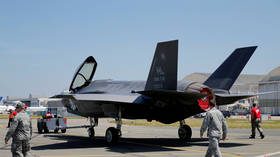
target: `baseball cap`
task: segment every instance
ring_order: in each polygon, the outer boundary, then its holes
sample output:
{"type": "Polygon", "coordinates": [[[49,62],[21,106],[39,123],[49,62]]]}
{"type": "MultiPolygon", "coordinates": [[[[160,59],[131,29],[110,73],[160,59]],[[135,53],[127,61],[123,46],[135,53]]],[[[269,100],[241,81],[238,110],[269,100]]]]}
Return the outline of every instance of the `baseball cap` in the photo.
{"type": "Polygon", "coordinates": [[[24,108],[25,104],[21,102],[19,102],[16,104],[16,108],[24,108]]]}

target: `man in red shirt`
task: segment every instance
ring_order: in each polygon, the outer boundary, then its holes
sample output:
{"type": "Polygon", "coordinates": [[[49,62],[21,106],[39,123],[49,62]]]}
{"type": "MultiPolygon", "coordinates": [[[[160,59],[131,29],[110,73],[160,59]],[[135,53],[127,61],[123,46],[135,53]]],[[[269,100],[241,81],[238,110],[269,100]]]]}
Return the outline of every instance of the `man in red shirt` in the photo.
{"type": "Polygon", "coordinates": [[[256,127],[258,131],[260,135],[260,136],[263,140],[264,137],[263,130],[261,127],[261,113],[259,109],[257,108],[255,103],[254,102],[253,107],[251,111],[251,119],[252,133],[250,137],[248,137],[252,139],[255,138],[255,133],[256,127]]]}

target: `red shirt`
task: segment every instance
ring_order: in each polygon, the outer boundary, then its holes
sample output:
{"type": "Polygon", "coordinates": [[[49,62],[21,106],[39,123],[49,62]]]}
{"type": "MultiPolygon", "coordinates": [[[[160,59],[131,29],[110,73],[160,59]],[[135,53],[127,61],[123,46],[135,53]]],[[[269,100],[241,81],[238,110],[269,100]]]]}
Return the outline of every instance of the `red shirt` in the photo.
{"type": "Polygon", "coordinates": [[[16,116],[17,114],[16,110],[15,112],[14,110],[13,115],[16,116]]]}
{"type": "Polygon", "coordinates": [[[255,108],[252,108],[251,113],[251,120],[256,120],[256,119],[261,117],[261,113],[259,109],[257,107],[253,107],[255,108]]]}
{"type": "Polygon", "coordinates": [[[51,117],[53,115],[51,113],[47,113],[46,112],[45,117],[51,117]]]}

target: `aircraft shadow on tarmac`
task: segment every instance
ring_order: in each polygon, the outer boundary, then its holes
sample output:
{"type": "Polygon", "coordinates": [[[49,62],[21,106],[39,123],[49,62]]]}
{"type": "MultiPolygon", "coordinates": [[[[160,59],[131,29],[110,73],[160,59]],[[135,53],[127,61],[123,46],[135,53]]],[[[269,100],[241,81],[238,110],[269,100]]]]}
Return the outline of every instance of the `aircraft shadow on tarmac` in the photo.
{"type": "MultiPolygon", "coordinates": [[[[95,137],[95,139],[91,141],[88,137],[68,135],[67,136],[63,135],[55,135],[47,134],[43,137],[55,140],[61,140],[61,142],[56,142],[58,143],[37,146],[33,146],[31,150],[46,150],[67,149],[90,148],[104,148],[112,152],[130,153],[137,152],[145,152],[168,151],[181,151],[175,148],[178,148],[182,147],[186,148],[190,148],[193,146],[203,146],[208,147],[208,138],[199,139],[201,138],[193,138],[189,143],[179,141],[177,138],[122,138],[118,144],[114,145],[108,145],[103,136],[99,136],[95,137]]],[[[251,144],[232,143],[222,142],[219,147],[237,147],[250,145],[251,144]]]]}

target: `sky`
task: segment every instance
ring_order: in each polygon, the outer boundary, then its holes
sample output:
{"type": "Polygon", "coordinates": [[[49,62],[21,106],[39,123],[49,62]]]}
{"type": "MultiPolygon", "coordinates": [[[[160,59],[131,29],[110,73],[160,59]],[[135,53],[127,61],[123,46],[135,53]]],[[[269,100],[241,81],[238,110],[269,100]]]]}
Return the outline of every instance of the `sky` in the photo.
{"type": "Polygon", "coordinates": [[[139,1],[125,0],[105,0],[101,1],[87,0],[50,0],[46,1],[30,0],[23,1],[18,0],[0,2],[0,96],[17,96],[26,97],[30,94],[52,96],[64,90],[68,90],[75,70],[88,56],[94,56],[98,63],[97,70],[93,79],[134,80],[146,80],[157,44],[158,42],[179,39],[178,80],[194,72],[212,73],[237,47],[259,46],[242,73],[247,74],[260,74],[264,75],[280,65],[280,1],[276,0],[265,1],[261,0],[236,0],[232,1],[216,0],[207,1],[197,0],[143,0],[139,1]]]}

